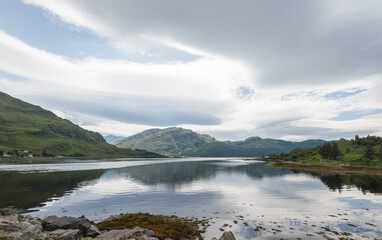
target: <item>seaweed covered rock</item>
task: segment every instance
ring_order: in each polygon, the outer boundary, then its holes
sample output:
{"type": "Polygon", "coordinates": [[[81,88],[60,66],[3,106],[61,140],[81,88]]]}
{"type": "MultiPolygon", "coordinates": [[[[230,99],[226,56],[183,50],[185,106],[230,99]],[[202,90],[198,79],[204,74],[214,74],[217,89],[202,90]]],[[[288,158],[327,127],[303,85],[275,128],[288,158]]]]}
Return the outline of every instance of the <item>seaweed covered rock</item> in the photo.
{"type": "MultiPolygon", "coordinates": [[[[103,229],[131,229],[139,227],[151,229],[156,233],[153,236],[159,239],[164,239],[168,238],[173,239],[179,239],[183,238],[188,239],[202,239],[201,234],[197,223],[189,220],[179,218],[175,216],[170,216],[154,215],[146,213],[138,213],[132,214],[128,213],[113,217],[97,224],[97,227],[102,230],[103,229]]],[[[146,231],[144,235],[152,235],[153,232],[146,231]]]]}

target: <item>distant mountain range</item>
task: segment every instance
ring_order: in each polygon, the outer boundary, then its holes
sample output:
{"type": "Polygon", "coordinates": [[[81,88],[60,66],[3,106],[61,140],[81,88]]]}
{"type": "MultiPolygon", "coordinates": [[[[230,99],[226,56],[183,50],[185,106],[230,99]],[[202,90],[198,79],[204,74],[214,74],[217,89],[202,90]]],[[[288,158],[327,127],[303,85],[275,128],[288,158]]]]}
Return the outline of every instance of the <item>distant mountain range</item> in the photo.
{"type": "Polygon", "coordinates": [[[104,136],[104,140],[105,139],[107,143],[112,143],[124,138],[126,137],[122,136],[108,135],[107,135],[108,136],[104,136]]]}
{"type": "Polygon", "coordinates": [[[287,153],[297,148],[306,148],[315,147],[325,143],[325,140],[308,140],[300,142],[295,142],[273,139],[263,139],[259,137],[251,137],[243,141],[219,141],[209,135],[196,133],[191,130],[174,127],[163,129],[150,129],[126,138],[119,140],[113,144],[121,148],[142,149],[168,156],[183,156],[206,157],[248,157],[263,156],[271,154],[287,153]]]}
{"type": "Polygon", "coordinates": [[[65,156],[108,157],[156,157],[160,155],[144,151],[121,149],[107,143],[99,133],[94,132],[83,129],[69,121],[56,116],[55,114],[38,106],[30,104],[10,96],[0,91],[0,151],[5,153],[12,152],[23,152],[27,150],[35,155],[54,156],[62,155],[65,156]]]}

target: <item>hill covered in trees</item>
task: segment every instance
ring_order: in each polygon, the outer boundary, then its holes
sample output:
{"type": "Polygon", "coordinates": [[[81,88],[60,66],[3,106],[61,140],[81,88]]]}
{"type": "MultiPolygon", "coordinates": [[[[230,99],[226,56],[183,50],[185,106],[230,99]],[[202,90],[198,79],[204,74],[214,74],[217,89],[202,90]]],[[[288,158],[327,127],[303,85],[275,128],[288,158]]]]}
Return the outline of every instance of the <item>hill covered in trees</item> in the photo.
{"type": "Polygon", "coordinates": [[[318,147],[303,149],[299,148],[295,149],[289,153],[274,154],[269,156],[270,159],[277,159],[315,164],[322,164],[337,165],[342,164],[360,166],[377,166],[382,167],[382,137],[375,136],[359,137],[357,134],[354,139],[348,140],[342,139],[337,142],[328,142],[318,147]]]}

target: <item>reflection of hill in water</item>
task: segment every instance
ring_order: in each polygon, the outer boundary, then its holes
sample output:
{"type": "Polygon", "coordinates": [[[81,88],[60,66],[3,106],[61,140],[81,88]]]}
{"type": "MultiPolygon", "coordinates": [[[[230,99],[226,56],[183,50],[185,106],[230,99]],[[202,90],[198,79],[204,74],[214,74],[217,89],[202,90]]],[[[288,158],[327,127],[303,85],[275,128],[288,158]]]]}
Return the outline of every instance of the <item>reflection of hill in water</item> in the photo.
{"type": "Polygon", "coordinates": [[[268,176],[269,177],[282,175],[291,173],[291,171],[279,168],[271,167],[266,164],[260,163],[244,165],[223,165],[224,161],[220,161],[187,162],[177,162],[158,164],[138,166],[113,170],[109,170],[116,174],[128,176],[148,185],[165,184],[174,185],[187,183],[195,180],[212,178],[213,177],[220,172],[237,173],[244,174],[256,179],[268,176]]]}
{"type": "Polygon", "coordinates": [[[382,194],[382,176],[372,175],[360,175],[344,174],[322,173],[309,173],[309,174],[319,178],[326,186],[333,191],[337,190],[340,192],[347,187],[355,186],[356,187],[365,194],[368,192],[375,194],[382,194]]]}
{"type": "Polygon", "coordinates": [[[65,172],[43,173],[37,173],[25,174],[17,172],[0,172],[0,208],[7,207],[11,205],[17,208],[26,209],[33,207],[42,206],[42,203],[47,201],[53,197],[61,197],[68,191],[72,190],[81,184],[86,184],[86,181],[91,181],[99,178],[103,172],[103,170],[97,170],[93,171],[83,171],[65,172]]]}

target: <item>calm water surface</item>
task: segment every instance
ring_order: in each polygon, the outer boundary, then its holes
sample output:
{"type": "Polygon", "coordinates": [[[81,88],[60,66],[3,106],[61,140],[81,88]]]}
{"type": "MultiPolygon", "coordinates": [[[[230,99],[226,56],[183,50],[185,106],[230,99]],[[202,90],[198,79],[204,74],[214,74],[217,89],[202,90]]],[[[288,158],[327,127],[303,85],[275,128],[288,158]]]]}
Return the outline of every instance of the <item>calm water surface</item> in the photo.
{"type": "Polygon", "coordinates": [[[238,239],[291,239],[302,238],[319,239],[347,237],[355,239],[382,239],[382,177],[377,176],[301,173],[268,166],[265,163],[234,158],[191,158],[185,159],[122,160],[108,161],[67,162],[50,164],[16,165],[0,164],[0,207],[13,206],[30,210],[32,216],[43,217],[49,215],[85,216],[93,221],[100,221],[112,215],[128,212],[132,213],[139,212],[187,217],[196,217],[200,219],[210,219],[210,225],[204,235],[206,239],[221,236],[221,230],[231,230],[238,239]]]}

